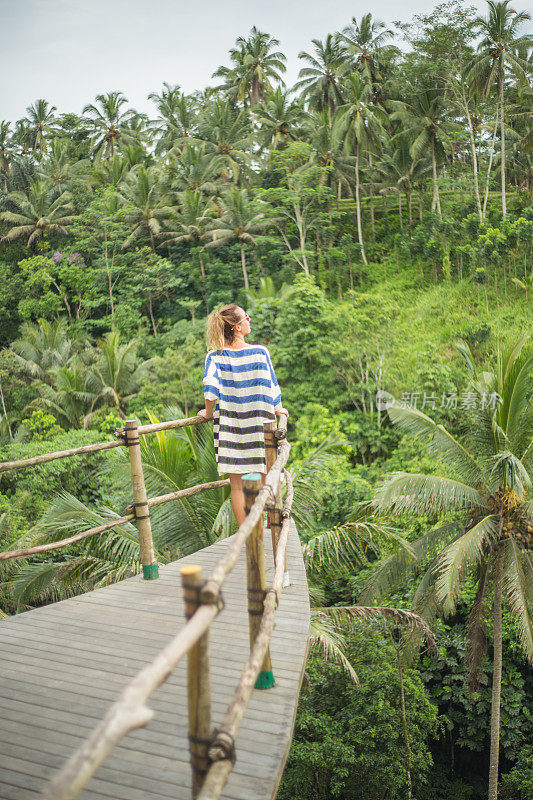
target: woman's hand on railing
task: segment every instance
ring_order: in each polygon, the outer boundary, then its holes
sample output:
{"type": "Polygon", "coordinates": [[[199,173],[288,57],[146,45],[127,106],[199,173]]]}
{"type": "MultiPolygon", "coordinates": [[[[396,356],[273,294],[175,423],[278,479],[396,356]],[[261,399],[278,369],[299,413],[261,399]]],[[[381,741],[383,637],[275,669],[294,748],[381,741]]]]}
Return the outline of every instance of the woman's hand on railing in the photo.
{"type": "Polygon", "coordinates": [[[212,411],[210,414],[205,408],[198,411],[197,416],[203,417],[207,420],[213,419],[213,415],[212,411]]]}
{"type": "Polygon", "coordinates": [[[276,409],[275,408],[275,412],[278,416],[283,415],[287,417],[288,418],[289,417],[289,413],[288,410],[283,407],[281,407],[276,409]]]}

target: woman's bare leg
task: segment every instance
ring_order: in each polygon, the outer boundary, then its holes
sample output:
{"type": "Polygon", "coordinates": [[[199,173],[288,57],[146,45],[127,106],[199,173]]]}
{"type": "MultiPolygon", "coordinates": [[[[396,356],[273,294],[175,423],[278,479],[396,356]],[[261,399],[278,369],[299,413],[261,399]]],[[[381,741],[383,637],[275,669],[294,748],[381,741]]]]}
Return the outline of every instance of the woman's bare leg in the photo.
{"type": "MultiPolygon", "coordinates": [[[[246,517],[244,502],[244,495],[242,481],[242,475],[238,474],[229,474],[231,493],[231,503],[234,515],[239,527],[246,517]]],[[[261,473],[261,481],[264,485],[266,474],[261,473]]]]}

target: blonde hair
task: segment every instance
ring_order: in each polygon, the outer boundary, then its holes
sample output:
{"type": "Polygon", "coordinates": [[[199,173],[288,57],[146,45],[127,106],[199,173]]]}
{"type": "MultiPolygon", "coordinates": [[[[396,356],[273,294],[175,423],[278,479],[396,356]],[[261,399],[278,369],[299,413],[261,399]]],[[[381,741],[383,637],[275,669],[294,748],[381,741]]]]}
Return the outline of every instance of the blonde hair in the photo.
{"type": "Polygon", "coordinates": [[[241,320],[239,315],[240,307],[235,304],[228,304],[210,314],[207,321],[207,350],[222,350],[226,344],[231,344],[235,336],[235,332],[234,328],[241,320]]]}

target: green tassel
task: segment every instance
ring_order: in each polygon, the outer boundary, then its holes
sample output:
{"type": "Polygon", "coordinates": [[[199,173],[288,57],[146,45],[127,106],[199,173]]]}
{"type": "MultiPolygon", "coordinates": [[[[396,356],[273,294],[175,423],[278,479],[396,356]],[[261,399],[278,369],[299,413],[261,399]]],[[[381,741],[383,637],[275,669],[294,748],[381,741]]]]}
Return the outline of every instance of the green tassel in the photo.
{"type": "Polygon", "coordinates": [[[272,671],[261,671],[258,676],[255,685],[255,689],[265,689],[270,688],[276,685],[273,673],[272,671]]]}
{"type": "Polygon", "coordinates": [[[149,565],[142,565],[143,577],[146,580],[150,580],[155,579],[159,577],[158,564],[154,563],[149,565]]]}

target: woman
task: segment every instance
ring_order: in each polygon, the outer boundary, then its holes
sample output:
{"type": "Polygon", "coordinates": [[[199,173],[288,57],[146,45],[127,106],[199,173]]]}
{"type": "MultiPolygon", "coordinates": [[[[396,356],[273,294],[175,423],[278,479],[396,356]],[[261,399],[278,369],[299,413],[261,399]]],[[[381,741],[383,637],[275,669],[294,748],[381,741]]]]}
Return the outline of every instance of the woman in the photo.
{"type": "Polygon", "coordinates": [[[267,347],[260,345],[246,345],[245,338],[251,331],[249,316],[242,308],[231,303],[210,314],[207,324],[207,340],[208,352],[205,363],[204,384],[205,409],[200,410],[199,415],[207,419],[214,418],[214,441],[217,464],[219,474],[229,474],[231,489],[231,503],[238,526],[245,520],[244,496],[241,475],[250,472],[259,472],[264,482],[266,470],[263,423],[275,420],[276,415],[288,415],[288,411],[282,406],[280,390],[267,347]]]}

